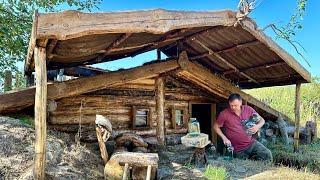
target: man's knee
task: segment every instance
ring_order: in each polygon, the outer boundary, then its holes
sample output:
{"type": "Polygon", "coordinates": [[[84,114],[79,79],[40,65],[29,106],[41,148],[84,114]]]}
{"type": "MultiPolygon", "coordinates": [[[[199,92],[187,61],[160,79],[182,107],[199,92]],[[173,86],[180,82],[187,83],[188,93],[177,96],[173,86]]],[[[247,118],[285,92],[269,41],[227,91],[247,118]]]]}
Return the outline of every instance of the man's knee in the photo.
{"type": "Polygon", "coordinates": [[[258,146],[256,150],[256,153],[259,159],[269,161],[273,161],[273,159],[272,152],[262,144],[258,142],[257,145],[258,146]]]}
{"type": "Polygon", "coordinates": [[[264,147],[266,148],[260,150],[260,151],[257,152],[257,155],[259,159],[267,161],[271,161],[272,163],[273,159],[272,153],[268,148],[264,147]]]}

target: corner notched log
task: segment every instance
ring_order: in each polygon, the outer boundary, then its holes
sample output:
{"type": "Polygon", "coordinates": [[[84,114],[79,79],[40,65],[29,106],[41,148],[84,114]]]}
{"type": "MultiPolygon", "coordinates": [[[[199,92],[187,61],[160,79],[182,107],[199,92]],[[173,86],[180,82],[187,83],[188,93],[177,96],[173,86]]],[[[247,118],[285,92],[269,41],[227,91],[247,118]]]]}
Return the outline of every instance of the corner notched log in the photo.
{"type": "Polygon", "coordinates": [[[35,147],[34,170],[34,179],[44,179],[45,175],[45,163],[46,157],[45,158],[46,149],[45,151],[46,143],[46,118],[47,96],[47,84],[46,61],[46,49],[41,47],[35,47],[35,62],[36,80],[36,84],[35,107],[35,147]]]}

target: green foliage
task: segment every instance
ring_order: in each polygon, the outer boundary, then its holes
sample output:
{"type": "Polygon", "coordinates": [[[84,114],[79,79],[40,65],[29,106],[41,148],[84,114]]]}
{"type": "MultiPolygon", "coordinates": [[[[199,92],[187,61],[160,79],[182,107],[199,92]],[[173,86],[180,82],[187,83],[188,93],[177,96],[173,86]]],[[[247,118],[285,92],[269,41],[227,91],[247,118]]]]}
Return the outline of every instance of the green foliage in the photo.
{"type": "Polygon", "coordinates": [[[29,125],[29,126],[33,126],[34,125],[32,121],[32,118],[26,116],[22,116],[18,118],[22,124],[29,125]]]}
{"type": "Polygon", "coordinates": [[[320,173],[320,140],[317,140],[311,144],[305,145],[300,145],[299,148],[298,152],[294,152],[292,146],[284,146],[283,144],[279,143],[271,144],[273,143],[268,143],[267,146],[272,152],[274,159],[275,163],[281,164],[305,170],[305,171],[312,172],[320,173]]]}
{"type": "MultiPolygon", "coordinates": [[[[245,91],[252,95],[258,99],[268,104],[275,109],[285,114],[290,118],[294,120],[295,116],[294,114],[295,98],[295,86],[284,86],[280,87],[272,87],[257,89],[249,90],[245,91]]],[[[320,86],[319,79],[320,78],[316,77],[312,79],[312,83],[302,84],[301,89],[301,125],[305,125],[305,121],[312,119],[316,119],[319,125],[320,109],[320,86]]]]}
{"type": "Polygon", "coordinates": [[[221,167],[214,167],[210,165],[208,166],[207,166],[205,171],[204,173],[205,177],[209,179],[210,180],[222,180],[226,179],[227,173],[225,168],[221,167]]]}
{"type": "Polygon", "coordinates": [[[281,31],[279,32],[278,37],[280,38],[287,39],[291,39],[293,35],[294,37],[295,35],[295,31],[303,28],[302,27],[301,21],[302,21],[305,14],[307,2],[307,0],[297,0],[297,6],[295,10],[293,15],[291,16],[290,20],[285,26],[281,27],[280,28],[281,31]]]}
{"type": "Polygon", "coordinates": [[[35,0],[37,1],[29,0],[2,0],[0,4],[0,78],[3,78],[3,72],[6,70],[11,70],[14,72],[18,71],[16,63],[25,59],[29,42],[32,24],[32,17],[35,10],[39,8],[39,11],[50,12],[62,10],[58,7],[68,6],[67,7],[79,10],[89,10],[89,11],[93,8],[97,8],[96,4],[100,4],[101,0],[35,0]]]}

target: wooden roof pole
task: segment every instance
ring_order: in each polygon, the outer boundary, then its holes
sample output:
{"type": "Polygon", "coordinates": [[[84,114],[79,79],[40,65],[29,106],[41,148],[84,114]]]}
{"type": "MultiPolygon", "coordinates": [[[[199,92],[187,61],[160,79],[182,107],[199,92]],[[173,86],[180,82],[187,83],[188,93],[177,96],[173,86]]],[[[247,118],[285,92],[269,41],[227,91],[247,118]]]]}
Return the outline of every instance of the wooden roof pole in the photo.
{"type": "Polygon", "coordinates": [[[99,55],[95,61],[95,63],[99,63],[100,62],[105,58],[112,49],[117,47],[122,43],[128,39],[132,34],[133,33],[126,33],[122,35],[108,46],[107,48],[106,46],[105,52],[103,54],[99,55]]]}
{"type": "MultiPolygon", "coordinates": [[[[267,69],[267,68],[279,66],[287,64],[283,61],[281,62],[279,62],[271,63],[263,65],[251,67],[244,69],[239,69],[240,72],[244,72],[254,70],[267,69]]],[[[229,70],[222,73],[224,75],[230,74],[235,72],[235,70],[229,70]]]]}
{"type": "Polygon", "coordinates": [[[225,59],[217,53],[212,50],[204,44],[198,40],[196,39],[191,39],[205,49],[209,52],[209,56],[211,56],[220,60],[226,64],[228,66],[233,69],[237,72],[243,76],[256,83],[259,84],[256,80],[245,73],[240,71],[239,70],[237,67],[230,63],[225,59]]]}
{"type": "MultiPolygon", "coordinates": [[[[227,49],[223,49],[216,52],[214,53],[221,54],[219,53],[224,53],[232,51],[235,51],[237,49],[241,49],[256,45],[260,44],[260,42],[256,40],[248,42],[238,44],[234,46],[226,48],[227,49]]],[[[199,55],[188,58],[191,60],[198,59],[209,56],[211,53],[209,52],[205,52],[207,53],[203,53],[199,55]]]]}
{"type": "MultiPolygon", "coordinates": [[[[252,96],[244,92],[239,88],[233,85],[233,84],[226,80],[213,74],[209,71],[201,66],[188,60],[186,52],[181,52],[178,62],[182,70],[177,72],[177,76],[182,78],[186,77],[192,82],[202,87],[212,93],[216,94],[227,99],[230,93],[236,93],[240,94],[243,99],[249,103],[270,114],[278,118],[279,112],[267,105],[258,100],[252,96]]],[[[285,114],[281,114],[283,118],[290,120],[285,114]]]]}
{"type": "Polygon", "coordinates": [[[36,47],[34,50],[36,78],[36,82],[35,105],[35,122],[34,120],[35,128],[35,150],[34,165],[34,169],[33,173],[36,180],[40,180],[44,179],[45,175],[46,145],[46,124],[47,90],[47,83],[46,60],[46,49],[42,47],[36,47]]]}
{"type": "Polygon", "coordinates": [[[295,103],[295,124],[294,141],[294,151],[296,152],[298,151],[299,141],[300,122],[300,112],[301,96],[301,90],[300,92],[301,87],[301,83],[299,82],[297,82],[296,86],[295,103]]]}

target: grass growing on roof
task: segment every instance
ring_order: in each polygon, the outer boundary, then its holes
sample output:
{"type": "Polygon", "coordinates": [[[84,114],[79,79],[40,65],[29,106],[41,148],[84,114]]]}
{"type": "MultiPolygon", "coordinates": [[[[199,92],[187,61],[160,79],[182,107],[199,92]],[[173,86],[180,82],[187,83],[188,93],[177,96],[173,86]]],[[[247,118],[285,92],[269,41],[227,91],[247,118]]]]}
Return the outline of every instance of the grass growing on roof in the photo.
{"type": "Polygon", "coordinates": [[[205,171],[204,173],[205,177],[209,179],[210,180],[222,180],[226,179],[227,173],[226,174],[226,169],[222,167],[214,167],[210,165],[208,166],[207,166],[205,171]]]}

